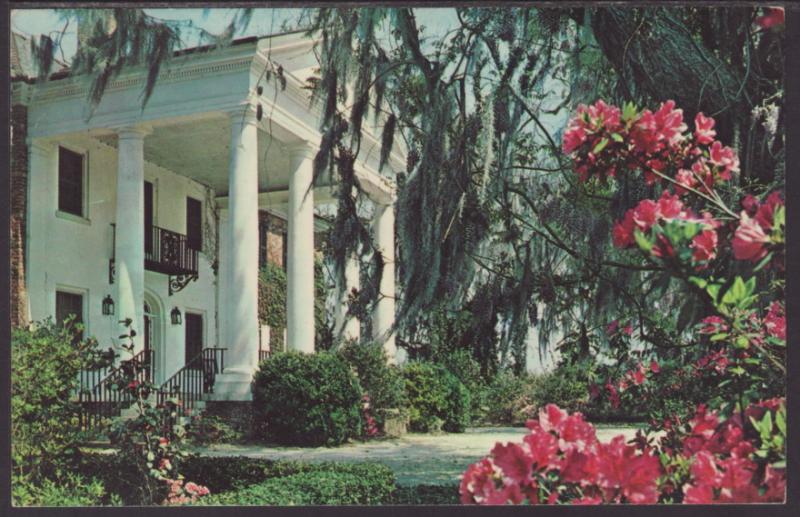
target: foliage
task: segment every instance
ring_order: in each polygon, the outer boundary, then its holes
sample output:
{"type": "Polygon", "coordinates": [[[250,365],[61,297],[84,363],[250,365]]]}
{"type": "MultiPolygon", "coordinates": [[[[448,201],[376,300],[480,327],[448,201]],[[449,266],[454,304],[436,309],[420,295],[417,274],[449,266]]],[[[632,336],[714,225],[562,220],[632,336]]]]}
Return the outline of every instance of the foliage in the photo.
{"type": "Polygon", "coordinates": [[[394,474],[388,467],[378,464],[364,463],[360,464],[343,465],[338,469],[311,469],[307,471],[269,479],[255,484],[202,499],[200,503],[204,505],[279,505],[283,506],[306,505],[327,505],[378,504],[390,502],[395,488],[394,474]]]}
{"type": "Polygon", "coordinates": [[[328,275],[323,263],[323,259],[317,256],[314,265],[314,280],[315,282],[314,291],[315,349],[318,350],[332,350],[334,343],[334,335],[333,322],[330,311],[326,307],[330,289],[328,275]]]}
{"type": "Polygon", "coordinates": [[[405,405],[405,390],[403,377],[398,367],[388,364],[386,354],[382,346],[377,343],[367,343],[347,342],[337,352],[355,372],[358,378],[360,386],[369,397],[371,408],[379,426],[383,425],[383,418],[382,409],[402,409],[405,405]]]}
{"type": "Polygon", "coordinates": [[[411,362],[402,369],[405,380],[405,389],[409,406],[410,430],[425,432],[438,431],[442,429],[451,432],[463,432],[469,423],[470,419],[470,394],[461,382],[442,365],[426,362],[411,362]]]}
{"type": "Polygon", "coordinates": [[[11,376],[11,453],[13,472],[22,479],[37,482],[45,478],[58,479],[70,471],[78,456],[78,445],[80,441],[79,407],[75,401],[75,394],[79,387],[79,373],[82,368],[87,368],[102,360],[97,354],[97,341],[75,338],[82,333],[82,327],[68,320],[62,324],[55,324],[49,319],[34,325],[29,329],[13,329],[11,344],[12,369],[11,376]]]}
{"type": "Polygon", "coordinates": [[[270,340],[270,346],[273,351],[282,350],[284,346],[282,330],[286,328],[287,322],[286,310],[287,282],[286,273],[283,268],[268,261],[264,268],[260,271],[259,278],[258,309],[259,322],[263,325],[269,325],[271,329],[270,340]]]}
{"type": "Polygon", "coordinates": [[[198,445],[202,445],[218,443],[235,443],[243,441],[244,437],[242,432],[231,426],[226,420],[215,415],[199,414],[201,415],[193,415],[191,423],[186,428],[186,434],[185,438],[192,443],[198,445]]]}
{"type": "Polygon", "coordinates": [[[400,505],[455,505],[459,503],[459,495],[457,486],[442,485],[416,485],[412,486],[398,486],[393,496],[391,504],[400,505]]]}
{"type": "Polygon", "coordinates": [[[117,495],[107,493],[102,482],[94,478],[87,479],[75,473],[67,473],[57,481],[45,478],[36,485],[26,478],[13,474],[11,494],[13,505],[19,507],[67,507],[121,505],[121,501],[117,495]]]}
{"type": "Polygon", "coordinates": [[[167,399],[165,393],[161,393],[159,387],[148,379],[147,370],[151,367],[134,358],[136,332],[131,327],[131,319],[119,322],[126,326],[128,333],[120,336],[121,346],[132,358],[120,361],[119,368],[111,374],[111,389],[131,396],[134,415],[129,418],[118,418],[113,421],[109,433],[109,437],[123,463],[129,466],[134,476],[132,497],[141,505],[172,504],[187,500],[192,500],[208,494],[208,490],[191,482],[184,484],[183,476],[178,472],[176,465],[185,453],[180,446],[185,434],[184,428],[175,422],[179,400],[174,397],[167,399]]]}
{"type": "Polygon", "coordinates": [[[484,422],[493,424],[522,425],[536,411],[534,393],[537,381],[535,377],[527,375],[518,376],[507,370],[500,370],[486,386],[482,393],[482,402],[485,413],[481,416],[484,422]]]}
{"type": "Polygon", "coordinates": [[[273,439],[282,444],[317,446],[322,445],[338,445],[360,434],[361,424],[361,388],[355,375],[339,356],[330,352],[320,352],[310,355],[293,352],[275,354],[262,363],[254,378],[253,393],[257,431],[262,439],[273,439]]]}
{"type": "Polygon", "coordinates": [[[445,366],[465,387],[470,394],[471,399],[470,408],[470,420],[474,421],[479,419],[484,411],[485,402],[482,397],[485,391],[485,383],[483,375],[481,373],[481,365],[473,357],[471,352],[463,349],[454,351],[445,356],[442,356],[436,361],[445,366]]]}
{"type": "Polygon", "coordinates": [[[470,466],[464,475],[460,489],[462,503],[484,504],[527,503],[536,504],[591,504],[614,503],[647,504],[657,503],[780,502],[785,499],[785,403],[777,398],[744,409],[742,414],[725,420],[701,405],[692,419],[683,427],[672,426],[665,436],[655,441],[640,433],[629,445],[621,434],[605,444],[598,441],[594,427],[584,421],[580,412],[571,415],[552,404],[541,410],[538,419],[529,421],[530,434],[523,438],[523,443],[495,444],[490,456],[470,466]]]}

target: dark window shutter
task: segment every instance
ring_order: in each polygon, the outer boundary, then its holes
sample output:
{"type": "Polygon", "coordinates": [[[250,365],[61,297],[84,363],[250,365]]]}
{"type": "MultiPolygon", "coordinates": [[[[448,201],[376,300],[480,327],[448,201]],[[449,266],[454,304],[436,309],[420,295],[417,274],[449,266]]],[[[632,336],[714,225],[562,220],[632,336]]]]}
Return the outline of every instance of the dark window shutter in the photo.
{"type": "MultiPolygon", "coordinates": [[[[185,361],[187,362],[199,355],[202,351],[203,345],[203,320],[202,315],[189,313],[184,314],[185,336],[185,361]]],[[[201,366],[198,363],[198,368],[201,366]]]]}
{"type": "Polygon", "coordinates": [[[186,229],[187,241],[189,248],[196,250],[202,250],[202,202],[187,196],[186,201],[186,229]]]}
{"type": "MultiPolygon", "coordinates": [[[[83,323],[83,295],[60,291],[56,291],[56,324],[63,325],[65,320],[71,315],[75,316],[72,324],[83,323]]],[[[76,340],[83,338],[83,332],[76,333],[76,340]]]]}
{"type": "Polygon", "coordinates": [[[84,156],[59,146],[58,185],[58,210],[80,216],[83,216],[83,177],[84,168],[83,164],[84,156]]]}
{"type": "Polygon", "coordinates": [[[286,231],[281,234],[282,258],[282,266],[284,271],[287,271],[288,257],[288,235],[286,231]]]}
{"type": "Polygon", "coordinates": [[[154,215],[153,204],[154,199],[153,192],[153,183],[146,181],[144,183],[144,229],[145,251],[147,255],[153,254],[153,219],[154,215]]]}

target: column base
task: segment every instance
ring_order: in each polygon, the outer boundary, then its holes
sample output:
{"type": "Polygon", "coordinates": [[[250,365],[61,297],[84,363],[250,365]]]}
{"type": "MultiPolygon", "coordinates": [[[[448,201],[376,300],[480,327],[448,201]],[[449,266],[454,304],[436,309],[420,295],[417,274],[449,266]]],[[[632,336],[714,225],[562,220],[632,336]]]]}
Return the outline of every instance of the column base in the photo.
{"type": "Polygon", "coordinates": [[[214,392],[207,396],[208,400],[217,401],[252,401],[252,381],[255,370],[226,369],[224,373],[218,375],[215,380],[214,387],[214,392]]]}

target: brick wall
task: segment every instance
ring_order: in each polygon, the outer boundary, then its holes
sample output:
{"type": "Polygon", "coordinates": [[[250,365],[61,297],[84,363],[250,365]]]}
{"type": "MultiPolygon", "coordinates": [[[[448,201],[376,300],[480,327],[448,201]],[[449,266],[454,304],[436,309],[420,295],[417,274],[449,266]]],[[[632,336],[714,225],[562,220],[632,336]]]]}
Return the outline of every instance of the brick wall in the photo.
{"type": "Polygon", "coordinates": [[[11,125],[12,131],[11,154],[11,185],[10,248],[11,276],[10,280],[11,296],[11,305],[10,309],[11,323],[13,327],[27,326],[28,322],[27,299],[27,293],[25,283],[25,240],[27,193],[28,163],[29,158],[26,140],[27,136],[27,107],[23,105],[13,105],[11,111],[11,125]]]}

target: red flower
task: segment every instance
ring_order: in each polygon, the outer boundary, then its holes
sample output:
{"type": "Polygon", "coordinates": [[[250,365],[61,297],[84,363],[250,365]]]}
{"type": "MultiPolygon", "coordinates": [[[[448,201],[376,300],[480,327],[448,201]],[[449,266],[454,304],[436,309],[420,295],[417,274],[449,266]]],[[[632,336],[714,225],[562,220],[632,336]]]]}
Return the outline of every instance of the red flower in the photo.
{"type": "Polygon", "coordinates": [[[660,372],[660,368],[658,364],[654,359],[650,364],[650,371],[653,373],[657,374],[660,372]]]}
{"type": "Polygon", "coordinates": [[[623,220],[614,224],[612,231],[613,245],[619,248],[626,248],[631,246],[635,243],[634,236],[634,228],[633,211],[628,209],[623,220]]]}
{"type": "Polygon", "coordinates": [[[768,29],[784,25],[785,21],[785,15],[784,8],[780,7],[769,7],[765,9],[765,14],[755,19],[755,23],[763,29],[768,29]]]}
{"type": "Polygon", "coordinates": [[[609,381],[606,385],[606,389],[608,390],[609,394],[610,401],[613,408],[618,408],[620,404],[620,398],[618,393],[614,385],[609,381]]]}
{"type": "Polygon", "coordinates": [[[634,371],[632,376],[634,384],[636,385],[640,385],[644,383],[646,378],[644,373],[642,369],[641,368],[634,371]]]}
{"type": "Polygon", "coordinates": [[[633,332],[633,328],[630,322],[623,327],[622,332],[623,333],[628,336],[631,336],[633,332]]]}
{"type": "Polygon", "coordinates": [[[531,478],[533,460],[520,445],[512,443],[505,445],[497,443],[491,452],[495,465],[502,470],[503,474],[516,483],[523,483],[528,482],[531,478]]]}
{"type": "Polygon", "coordinates": [[[735,258],[739,260],[748,260],[756,262],[762,259],[768,253],[765,245],[769,242],[769,238],[756,220],[750,218],[745,211],[742,211],[739,225],[735,232],[732,244],[735,258]]]}
{"type": "Polygon", "coordinates": [[[698,112],[695,118],[695,130],[694,134],[696,141],[700,144],[707,144],[711,143],[716,135],[716,132],[713,128],[715,124],[715,120],[713,118],[704,116],[702,112],[698,112]]]}
{"type": "Polygon", "coordinates": [[[606,330],[606,334],[609,336],[615,335],[617,331],[619,326],[619,320],[615,319],[607,325],[606,330]]]}
{"type": "Polygon", "coordinates": [[[775,300],[769,307],[767,315],[764,319],[764,323],[768,335],[772,336],[781,340],[786,340],[786,326],[785,309],[783,303],[775,300]]]}
{"type": "Polygon", "coordinates": [[[480,461],[469,466],[463,476],[460,486],[461,501],[463,504],[486,503],[488,498],[497,492],[496,480],[494,466],[490,459],[485,458],[480,461]]]}
{"type": "Polygon", "coordinates": [[[539,424],[543,430],[548,432],[553,431],[558,432],[562,424],[567,416],[567,412],[562,410],[556,405],[551,403],[546,405],[544,409],[540,410],[539,415],[539,424]]]}
{"type": "Polygon", "coordinates": [[[716,256],[717,240],[718,242],[717,233],[713,230],[704,230],[694,237],[690,245],[693,250],[693,260],[697,262],[707,262],[713,260],[716,256]]]}
{"type": "Polygon", "coordinates": [[[536,470],[545,470],[556,466],[556,454],[558,450],[558,441],[554,435],[538,427],[536,430],[532,430],[531,434],[524,436],[523,441],[527,446],[531,456],[532,463],[536,470]]]}
{"type": "Polygon", "coordinates": [[[777,208],[784,205],[780,192],[775,191],[770,194],[762,205],[759,206],[755,215],[755,220],[764,231],[766,233],[772,230],[774,222],[774,213],[777,208]]]}
{"type": "Polygon", "coordinates": [[[751,194],[747,194],[742,200],[741,203],[742,207],[747,213],[750,217],[754,216],[759,206],[758,200],[751,194]]]}
{"type": "Polygon", "coordinates": [[[600,444],[598,458],[598,485],[606,495],[606,500],[612,500],[619,501],[620,496],[624,497],[626,501],[635,504],[649,504],[656,503],[658,499],[657,486],[657,479],[661,473],[659,460],[649,450],[637,455],[637,448],[625,444],[625,439],[622,435],[615,437],[609,444],[600,444]]]}
{"type": "Polygon", "coordinates": [[[633,211],[633,221],[640,230],[644,232],[648,230],[657,222],[659,215],[658,204],[650,199],[646,199],[641,201],[633,211]]]}
{"type": "Polygon", "coordinates": [[[723,145],[718,141],[714,141],[709,151],[710,157],[709,161],[714,165],[722,167],[723,169],[719,174],[719,178],[726,180],[730,179],[730,172],[739,172],[739,162],[738,157],[732,148],[723,145]]]}
{"type": "Polygon", "coordinates": [[[687,189],[695,189],[698,183],[696,178],[694,174],[690,170],[686,169],[679,169],[674,180],[678,183],[675,186],[675,191],[679,194],[683,194],[687,192],[687,189]]]}

